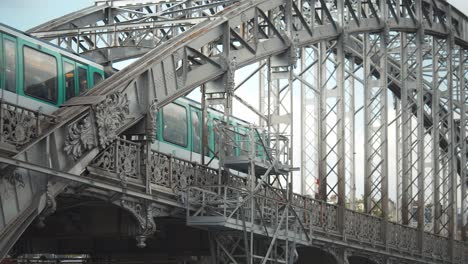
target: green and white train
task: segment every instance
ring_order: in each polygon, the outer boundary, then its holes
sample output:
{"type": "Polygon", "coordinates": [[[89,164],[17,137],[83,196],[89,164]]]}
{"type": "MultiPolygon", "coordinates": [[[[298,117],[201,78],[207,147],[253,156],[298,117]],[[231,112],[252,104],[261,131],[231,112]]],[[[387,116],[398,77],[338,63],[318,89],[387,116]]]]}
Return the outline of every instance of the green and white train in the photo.
{"type": "MultiPolygon", "coordinates": [[[[7,102],[19,105],[32,110],[39,110],[44,113],[49,114],[53,112],[66,101],[85,92],[104,79],[104,70],[102,66],[80,56],[2,24],[0,24],[0,77],[1,99],[7,102]]],[[[153,149],[192,161],[201,161],[202,132],[201,119],[202,114],[200,104],[187,98],[180,98],[165,107],[158,113],[158,122],[157,141],[153,144],[153,149]]],[[[213,158],[218,150],[218,127],[223,114],[210,108],[207,115],[208,133],[208,141],[211,151],[205,151],[207,158],[213,158]]],[[[242,135],[248,123],[239,119],[231,118],[232,133],[231,137],[237,141],[236,146],[246,139],[242,135]]],[[[232,149],[238,156],[240,149],[233,147],[232,149]]]]}
{"type": "MultiPolygon", "coordinates": [[[[200,104],[187,98],[179,98],[174,102],[162,108],[158,115],[158,123],[157,140],[153,147],[154,149],[164,153],[168,153],[187,160],[200,162],[201,158],[202,138],[201,140],[202,130],[201,122],[202,114],[200,104]]],[[[229,150],[232,155],[241,155],[241,149],[248,150],[248,138],[247,133],[248,127],[248,123],[238,118],[230,118],[230,127],[226,141],[229,140],[229,150]]],[[[209,109],[207,115],[207,123],[208,143],[209,149],[205,150],[205,156],[210,159],[214,157],[219,149],[220,126],[225,122],[221,121],[224,114],[213,109],[209,109]]],[[[213,164],[217,164],[215,157],[213,164]]]]}
{"type": "Polygon", "coordinates": [[[36,111],[40,107],[44,113],[51,113],[67,100],[86,91],[104,79],[104,70],[102,66],[63,49],[28,35],[5,25],[0,24],[0,65],[1,69],[0,76],[1,99],[36,111]]]}

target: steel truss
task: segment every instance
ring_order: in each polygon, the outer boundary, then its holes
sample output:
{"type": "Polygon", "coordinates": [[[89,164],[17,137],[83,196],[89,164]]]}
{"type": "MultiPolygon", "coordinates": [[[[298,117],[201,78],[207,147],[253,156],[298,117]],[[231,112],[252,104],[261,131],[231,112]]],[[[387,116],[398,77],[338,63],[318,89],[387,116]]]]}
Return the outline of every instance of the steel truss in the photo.
{"type": "MultiPolygon", "coordinates": [[[[466,233],[457,228],[457,205],[461,203],[462,229],[467,229],[468,198],[467,193],[467,120],[466,115],[468,18],[442,0],[388,1],[287,1],[279,0],[184,2],[121,1],[103,2],[33,29],[29,33],[51,40],[66,48],[93,56],[103,64],[141,56],[135,63],[109,78],[83,97],[76,98],[54,114],[55,121],[50,123],[47,116],[41,117],[47,128],[43,133],[30,135],[25,142],[12,142],[17,148],[9,157],[1,157],[7,181],[2,179],[2,185],[27,202],[15,209],[6,206],[14,201],[2,192],[1,255],[5,253],[41,209],[37,197],[53,199],[71,181],[111,192],[120,192],[113,184],[85,180],[79,175],[89,167],[112,170],[125,192],[141,199],[151,200],[152,184],[168,185],[178,199],[159,201],[185,208],[192,225],[197,225],[195,217],[204,217],[205,225],[218,214],[238,220],[232,234],[212,233],[213,261],[255,263],[254,258],[264,263],[279,259],[290,264],[294,244],[313,245],[312,236],[326,245],[330,243],[410,261],[463,263],[466,258],[466,245],[458,241],[458,233],[466,240],[466,233]],[[231,113],[232,100],[236,97],[233,76],[236,69],[261,61],[259,110],[252,106],[248,107],[258,115],[269,139],[263,147],[273,153],[266,170],[278,172],[278,164],[291,165],[292,129],[294,93],[293,82],[301,82],[302,193],[323,200],[293,194],[291,172],[256,174],[255,149],[250,149],[249,167],[246,172],[250,184],[241,188],[232,187],[246,180],[222,180],[231,175],[228,148],[220,147],[221,166],[217,172],[200,166],[201,175],[216,175],[216,180],[198,175],[190,188],[176,182],[188,182],[184,173],[190,167],[179,160],[170,180],[160,181],[158,167],[174,165],[175,159],[151,152],[150,141],[154,139],[155,111],[202,85],[207,101],[222,103],[227,122],[231,113]],[[132,158],[131,162],[121,162],[105,169],[97,162],[110,150],[132,158]],[[390,186],[390,145],[396,144],[397,185],[390,186]],[[389,194],[397,189],[398,223],[390,221],[389,194]],[[364,157],[362,164],[355,158],[357,131],[363,131],[364,157]],[[38,190],[15,188],[21,180],[41,182],[38,190]],[[363,215],[357,212],[356,186],[363,186],[363,215]],[[47,174],[69,180],[52,186],[47,185],[47,174]],[[395,117],[390,120],[390,91],[395,101],[395,117]],[[201,188],[208,179],[218,187],[211,189],[201,188]],[[300,73],[296,73],[291,69],[299,58],[300,73]],[[225,240],[236,241],[235,247],[228,248],[225,240]],[[365,171],[362,182],[357,177],[359,170],[365,171]],[[395,127],[396,136],[390,138],[390,127],[395,127]],[[18,166],[23,176],[11,172],[18,166]],[[93,139],[89,141],[73,141],[72,138],[93,139]],[[275,214],[258,210],[267,210],[276,208],[275,214]],[[256,244],[257,236],[267,242],[256,244]],[[362,92],[364,99],[361,103],[357,94],[362,92]],[[364,120],[362,126],[358,120],[361,114],[364,120]],[[142,139],[137,145],[131,138],[142,139]],[[263,219],[270,214],[269,224],[263,219]]],[[[230,140],[227,134],[220,139],[223,145],[230,140]]],[[[13,111],[11,106],[2,106],[2,111],[13,111]]],[[[252,148],[256,135],[249,135],[252,148]]]]}
{"type": "Polygon", "coordinates": [[[136,58],[161,45],[167,40],[176,36],[186,31],[195,25],[218,13],[238,0],[216,1],[166,1],[154,0],[152,1],[96,1],[95,5],[30,29],[28,32],[35,36],[49,41],[67,50],[92,57],[97,62],[103,64],[110,64],[131,58],[136,58]]]}

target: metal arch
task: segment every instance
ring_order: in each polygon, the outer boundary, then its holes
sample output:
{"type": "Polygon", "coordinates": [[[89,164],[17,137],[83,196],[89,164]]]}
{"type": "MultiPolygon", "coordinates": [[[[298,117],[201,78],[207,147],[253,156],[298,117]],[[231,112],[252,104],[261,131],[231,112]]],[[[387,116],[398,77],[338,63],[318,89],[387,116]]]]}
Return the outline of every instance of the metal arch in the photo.
{"type": "Polygon", "coordinates": [[[27,32],[32,35],[44,39],[70,51],[92,57],[97,63],[108,64],[142,56],[152,49],[157,47],[169,39],[187,30],[191,27],[209,18],[217,15],[228,6],[239,1],[237,0],[217,0],[208,2],[186,1],[161,1],[97,1],[95,5],[53,20],[33,28],[27,32]]]}

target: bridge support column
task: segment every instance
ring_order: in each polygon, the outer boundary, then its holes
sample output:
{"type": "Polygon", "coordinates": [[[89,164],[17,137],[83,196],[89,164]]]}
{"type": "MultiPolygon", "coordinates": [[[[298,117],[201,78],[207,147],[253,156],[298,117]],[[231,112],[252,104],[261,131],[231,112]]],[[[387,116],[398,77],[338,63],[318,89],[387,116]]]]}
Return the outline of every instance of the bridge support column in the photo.
{"type": "Polygon", "coordinates": [[[459,76],[463,76],[460,80],[460,97],[459,104],[461,105],[460,124],[460,132],[459,141],[461,145],[460,149],[461,163],[460,173],[461,181],[461,214],[462,220],[460,229],[463,242],[464,241],[468,241],[468,235],[467,237],[468,227],[468,181],[468,162],[467,157],[468,151],[467,134],[466,130],[468,127],[468,117],[467,119],[468,112],[467,105],[468,101],[467,89],[468,83],[464,76],[468,76],[468,52],[464,49],[460,47],[460,71],[459,76]]]}
{"type": "MultiPolygon", "coordinates": [[[[447,94],[445,95],[448,102],[447,104],[448,116],[447,122],[448,130],[448,140],[449,144],[447,152],[448,152],[449,184],[449,189],[448,198],[449,202],[448,209],[448,236],[450,240],[449,247],[451,261],[453,262],[455,258],[455,245],[454,241],[457,235],[457,181],[458,176],[457,173],[456,140],[454,118],[454,92],[453,74],[454,70],[453,59],[453,55],[455,43],[453,32],[449,31],[447,46],[447,70],[448,74],[447,79],[447,94]]],[[[448,23],[451,23],[452,19],[450,5],[447,16],[448,23]]]]}
{"type": "MultiPolygon", "coordinates": [[[[424,250],[425,213],[425,172],[424,168],[425,164],[425,126],[424,122],[425,106],[425,91],[423,83],[423,50],[425,42],[424,39],[424,26],[421,20],[416,34],[416,48],[415,61],[416,65],[415,72],[416,90],[417,98],[415,98],[417,110],[417,158],[417,175],[416,173],[417,180],[417,188],[418,192],[414,199],[416,199],[417,209],[417,215],[416,217],[418,225],[418,245],[419,253],[422,254],[424,250]]],[[[422,1],[418,0],[415,7],[418,18],[422,20],[423,18],[422,9],[423,11],[422,1]]]]}
{"type": "Polygon", "coordinates": [[[387,55],[386,51],[387,39],[387,32],[379,34],[364,34],[364,90],[365,96],[364,109],[365,119],[364,123],[365,127],[365,176],[364,205],[366,213],[381,216],[386,218],[388,214],[388,147],[387,136],[388,132],[387,111],[387,91],[388,87],[387,72],[387,55]],[[375,80],[373,69],[379,72],[379,79],[375,80]],[[379,58],[377,62],[371,60],[374,58],[379,58]],[[376,67],[371,67],[372,62],[376,64],[376,67]]]}
{"type": "Polygon", "coordinates": [[[412,146],[410,131],[411,125],[411,120],[410,103],[408,99],[409,93],[408,94],[409,86],[406,79],[408,74],[408,42],[406,33],[401,33],[400,40],[401,46],[400,50],[401,64],[401,113],[402,120],[401,129],[401,142],[402,146],[401,167],[402,172],[401,174],[402,180],[401,215],[402,222],[404,225],[408,225],[410,220],[409,212],[411,207],[410,196],[412,195],[410,183],[411,175],[411,170],[409,167],[411,151],[409,148],[412,146]]]}

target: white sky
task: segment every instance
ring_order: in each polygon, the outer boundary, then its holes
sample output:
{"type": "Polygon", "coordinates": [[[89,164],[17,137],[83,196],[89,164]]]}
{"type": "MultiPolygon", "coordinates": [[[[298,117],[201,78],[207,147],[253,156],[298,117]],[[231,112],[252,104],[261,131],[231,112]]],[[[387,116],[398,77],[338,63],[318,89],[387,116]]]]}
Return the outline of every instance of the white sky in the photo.
{"type": "Polygon", "coordinates": [[[457,8],[461,11],[467,14],[468,8],[468,1],[466,0],[449,0],[448,2],[455,6],[457,8]]]}

